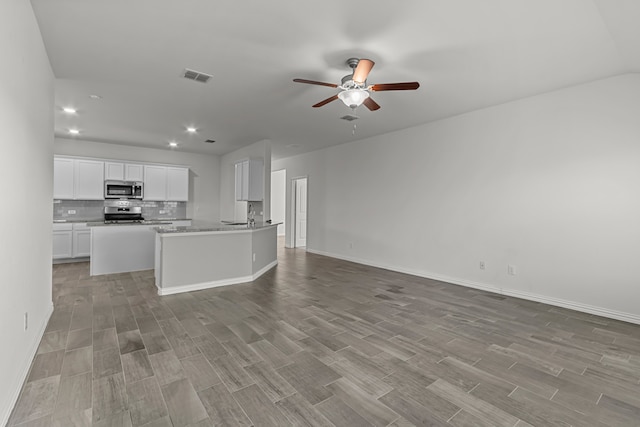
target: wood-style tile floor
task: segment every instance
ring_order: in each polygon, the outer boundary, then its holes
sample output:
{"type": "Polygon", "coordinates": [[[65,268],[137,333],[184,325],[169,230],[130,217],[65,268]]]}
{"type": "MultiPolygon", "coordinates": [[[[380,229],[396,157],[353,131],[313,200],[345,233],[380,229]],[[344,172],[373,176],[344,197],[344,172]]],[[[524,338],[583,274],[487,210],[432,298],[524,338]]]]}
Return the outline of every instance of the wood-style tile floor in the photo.
{"type": "Polygon", "coordinates": [[[86,263],[53,266],[55,309],[9,425],[34,426],[324,426],[409,426],[413,425],[496,426],[640,426],[640,326],[305,253],[301,250],[279,249],[279,266],[255,282],[172,296],[158,297],[151,272],[89,277],[86,263]]]}

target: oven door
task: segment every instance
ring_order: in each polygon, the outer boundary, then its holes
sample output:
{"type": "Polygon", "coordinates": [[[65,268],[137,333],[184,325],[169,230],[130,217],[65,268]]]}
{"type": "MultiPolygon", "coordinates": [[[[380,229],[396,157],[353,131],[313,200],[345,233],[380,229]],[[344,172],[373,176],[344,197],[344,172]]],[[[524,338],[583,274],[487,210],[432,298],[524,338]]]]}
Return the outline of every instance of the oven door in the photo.
{"type": "Polygon", "coordinates": [[[105,181],[105,191],[104,195],[105,199],[131,198],[135,195],[134,191],[134,187],[131,183],[121,182],[113,182],[105,181]]]}

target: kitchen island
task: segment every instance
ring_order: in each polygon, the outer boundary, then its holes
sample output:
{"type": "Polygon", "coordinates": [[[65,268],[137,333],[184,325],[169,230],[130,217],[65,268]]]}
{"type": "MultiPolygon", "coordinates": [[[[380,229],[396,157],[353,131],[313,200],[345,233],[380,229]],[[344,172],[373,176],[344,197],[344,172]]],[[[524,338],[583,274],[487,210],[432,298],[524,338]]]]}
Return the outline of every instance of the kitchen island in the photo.
{"type": "Polygon", "coordinates": [[[191,224],[191,220],[148,220],[140,222],[120,223],[114,224],[102,222],[88,222],[87,227],[91,228],[90,251],[90,276],[147,270],[154,268],[155,238],[155,233],[154,229],[160,225],[164,226],[187,225],[191,224]]]}
{"type": "Polygon", "coordinates": [[[257,222],[254,226],[221,224],[209,226],[165,227],[155,227],[155,279],[159,295],[166,295],[252,281],[277,265],[277,224],[257,222]]]}

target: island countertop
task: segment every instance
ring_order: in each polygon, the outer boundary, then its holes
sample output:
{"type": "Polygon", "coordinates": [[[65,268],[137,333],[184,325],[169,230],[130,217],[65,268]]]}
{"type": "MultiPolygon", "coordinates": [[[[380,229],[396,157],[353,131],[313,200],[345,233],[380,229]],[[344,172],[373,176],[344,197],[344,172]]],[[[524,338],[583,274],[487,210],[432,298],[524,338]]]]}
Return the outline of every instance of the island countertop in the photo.
{"type": "Polygon", "coordinates": [[[258,230],[277,226],[281,223],[261,222],[257,222],[251,226],[244,224],[237,225],[220,223],[197,223],[191,226],[171,226],[155,227],[154,230],[159,234],[188,233],[213,232],[245,231],[258,230]]]}

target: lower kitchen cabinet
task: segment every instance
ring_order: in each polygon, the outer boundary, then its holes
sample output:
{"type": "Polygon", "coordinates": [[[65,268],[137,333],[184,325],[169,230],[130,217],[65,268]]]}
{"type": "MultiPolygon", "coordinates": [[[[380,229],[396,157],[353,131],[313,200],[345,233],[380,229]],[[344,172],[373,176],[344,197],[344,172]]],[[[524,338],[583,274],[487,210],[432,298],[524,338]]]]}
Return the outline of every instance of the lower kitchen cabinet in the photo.
{"type": "Polygon", "coordinates": [[[52,259],[66,259],[90,257],[91,230],[88,228],[86,223],[66,223],[62,224],[53,224],[53,242],[52,259]]]}
{"type": "Polygon", "coordinates": [[[73,224],[73,258],[82,257],[90,257],[91,230],[87,226],[85,222],[81,224],[73,224]]]}
{"type": "Polygon", "coordinates": [[[72,258],[73,254],[73,237],[72,224],[53,224],[53,243],[52,258],[57,259],[72,258]]]}

